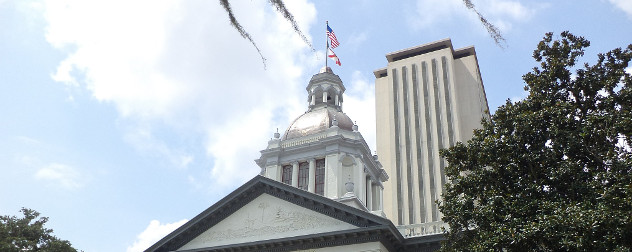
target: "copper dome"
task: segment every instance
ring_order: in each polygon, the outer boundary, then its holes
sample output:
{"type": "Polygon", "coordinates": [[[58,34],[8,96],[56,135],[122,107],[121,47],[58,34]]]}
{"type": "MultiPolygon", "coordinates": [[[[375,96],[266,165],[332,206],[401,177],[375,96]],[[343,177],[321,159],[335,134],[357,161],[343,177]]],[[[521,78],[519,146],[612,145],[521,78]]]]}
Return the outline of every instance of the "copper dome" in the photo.
{"type": "Polygon", "coordinates": [[[352,131],[354,123],[352,121],[345,113],[339,111],[333,107],[319,107],[305,113],[293,121],[286,131],[282,139],[285,140],[301,137],[322,132],[331,127],[334,117],[338,123],[338,127],[345,130],[352,131]]]}

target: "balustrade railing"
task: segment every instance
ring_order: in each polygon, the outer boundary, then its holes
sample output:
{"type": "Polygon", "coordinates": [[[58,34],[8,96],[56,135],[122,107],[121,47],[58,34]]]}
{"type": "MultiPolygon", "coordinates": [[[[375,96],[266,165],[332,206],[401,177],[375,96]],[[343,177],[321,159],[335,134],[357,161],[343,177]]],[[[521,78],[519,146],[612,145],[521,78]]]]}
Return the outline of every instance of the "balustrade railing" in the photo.
{"type": "Polygon", "coordinates": [[[397,226],[397,228],[402,235],[407,238],[412,237],[423,236],[428,235],[439,234],[443,233],[443,228],[447,229],[450,227],[446,223],[442,222],[427,222],[429,223],[413,224],[409,225],[397,226]]]}
{"type": "Polygon", "coordinates": [[[281,147],[285,148],[304,144],[308,143],[315,142],[326,137],[327,137],[327,133],[323,131],[323,133],[318,134],[307,137],[289,140],[290,141],[285,141],[281,143],[281,147]]]}

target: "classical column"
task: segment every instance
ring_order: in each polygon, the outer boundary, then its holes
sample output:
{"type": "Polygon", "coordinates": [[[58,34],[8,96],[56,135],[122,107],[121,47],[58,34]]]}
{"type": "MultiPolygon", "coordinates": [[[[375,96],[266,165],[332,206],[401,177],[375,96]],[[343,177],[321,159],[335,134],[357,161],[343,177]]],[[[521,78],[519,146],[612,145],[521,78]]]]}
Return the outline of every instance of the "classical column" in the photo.
{"type": "Polygon", "coordinates": [[[364,193],[364,191],[366,187],[367,179],[366,180],[367,170],[365,166],[361,163],[357,165],[355,165],[356,173],[357,174],[354,180],[352,181],[357,181],[356,186],[357,186],[355,191],[354,192],[360,201],[365,202],[366,202],[366,193],[364,193]]]}
{"type": "Polygon", "coordinates": [[[335,105],[337,106],[341,105],[339,103],[339,96],[337,93],[335,96],[335,105]]]}
{"type": "Polygon", "coordinates": [[[327,92],[323,92],[323,103],[326,103],[327,101],[328,93],[327,92]]]}
{"type": "Polygon", "coordinates": [[[367,197],[366,201],[367,209],[370,211],[372,211],[372,199],[373,195],[372,190],[372,182],[370,177],[367,177],[366,180],[367,181],[366,186],[366,197],[367,197]]]}
{"type": "Polygon", "coordinates": [[[315,103],[316,97],[316,95],[314,94],[312,94],[312,98],[310,102],[310,105],[315,105],[316,101],[315,103]]]}
{"type": "Polygon", "coordinates": [[[315,159],[309,159],[309,164],[308,183],[308,191],[314,193],[315,193],[315,159]]]}
{"type": "Polygon", "coordinates": [[[379,186],[378,185],[377,192],[378,200],[379,204],[378,206],[379,210],[383,210],[383,188],[379,186]]]}
{"type": "Polygon", "coordinates": [[[372,210],[380,210],[379,203],[379,187],[377,183],[377,182],[372,184],[372,196],[373,194],[372,203],[372,210]]]}
{"type": "Polygon", "coordinates": [[[299,173],[298,169],[299,165],[298,162],[293,162],[292,165],[292,174],[291,185],[294,187],[298,187],[298,173],[299,173]]]}

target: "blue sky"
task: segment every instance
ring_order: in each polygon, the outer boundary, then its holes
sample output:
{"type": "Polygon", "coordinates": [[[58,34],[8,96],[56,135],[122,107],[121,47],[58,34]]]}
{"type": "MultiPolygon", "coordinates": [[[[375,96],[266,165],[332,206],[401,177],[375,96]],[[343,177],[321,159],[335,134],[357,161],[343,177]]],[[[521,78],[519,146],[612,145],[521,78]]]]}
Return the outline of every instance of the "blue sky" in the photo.
{"type": "Polygon", "coordinates": [[[265,69],[255,49],[229,26],[227,15],[216,1],[189,0],[173,1],[136,0],[87,1],[83,0],[18,1],[0,0],[0,215],[18,215],[21,207],[32,208],[51,218],[48,225],[61,238],[70,240],[76,248],[86,251],[141,251],[161,237],[205,209],[260,171],[254,161],[278,127],[282,133],[291,120],[307,110],[305,84],[324,65],[325,21],[329,22],[342,45],[335,49],[343,67],[332,66],[347,87],[344,110],[356,122],[370,146],[375,149],[373,70],[386,66],[386,53],[450,37],[455,48],[475,46],[491,111],[509,99],[517,100],[525,96],[521,76],[535,66],[531,54],[545,33],[569,30],[590,40],[592,44],[581,61],[595,63],[596,54],[632,43],[632,0],[532,0],[473,0],[479,11],[501,30],[506,39],[505,48],[497,47],[473,14],[458,0],[379,1],[319,1],[293,0],[286,3],[317,52],[312,52],[266,1],[232,1],[235,14],[257,43],[267,60],[265,69]]]}

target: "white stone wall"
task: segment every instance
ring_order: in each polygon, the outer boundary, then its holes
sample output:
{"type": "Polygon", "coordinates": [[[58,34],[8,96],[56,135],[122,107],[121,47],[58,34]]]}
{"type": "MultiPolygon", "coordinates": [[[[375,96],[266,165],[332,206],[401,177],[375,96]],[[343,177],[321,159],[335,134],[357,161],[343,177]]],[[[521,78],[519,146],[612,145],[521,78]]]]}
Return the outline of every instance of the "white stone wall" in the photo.
{"type": "Polygon", "coordinates": [[[440,198],[446,180],[443,168],[448,165],[439,155],[439,150],[451,146],[459,141],[463,142],[471,138],[473,129],[480,127],[480,118],[487,115],[487,104],[481,78],[473,48],[466,48],[453,51],[450,40],[443,40],[404,50],[386,55],[389,62],[386,68],[375,71],[377,148],[379,159],[390,177],[389,181],[384,183],[384,212],[396,226],[440,221],[441,215],[435,202],[440,198]]]}

